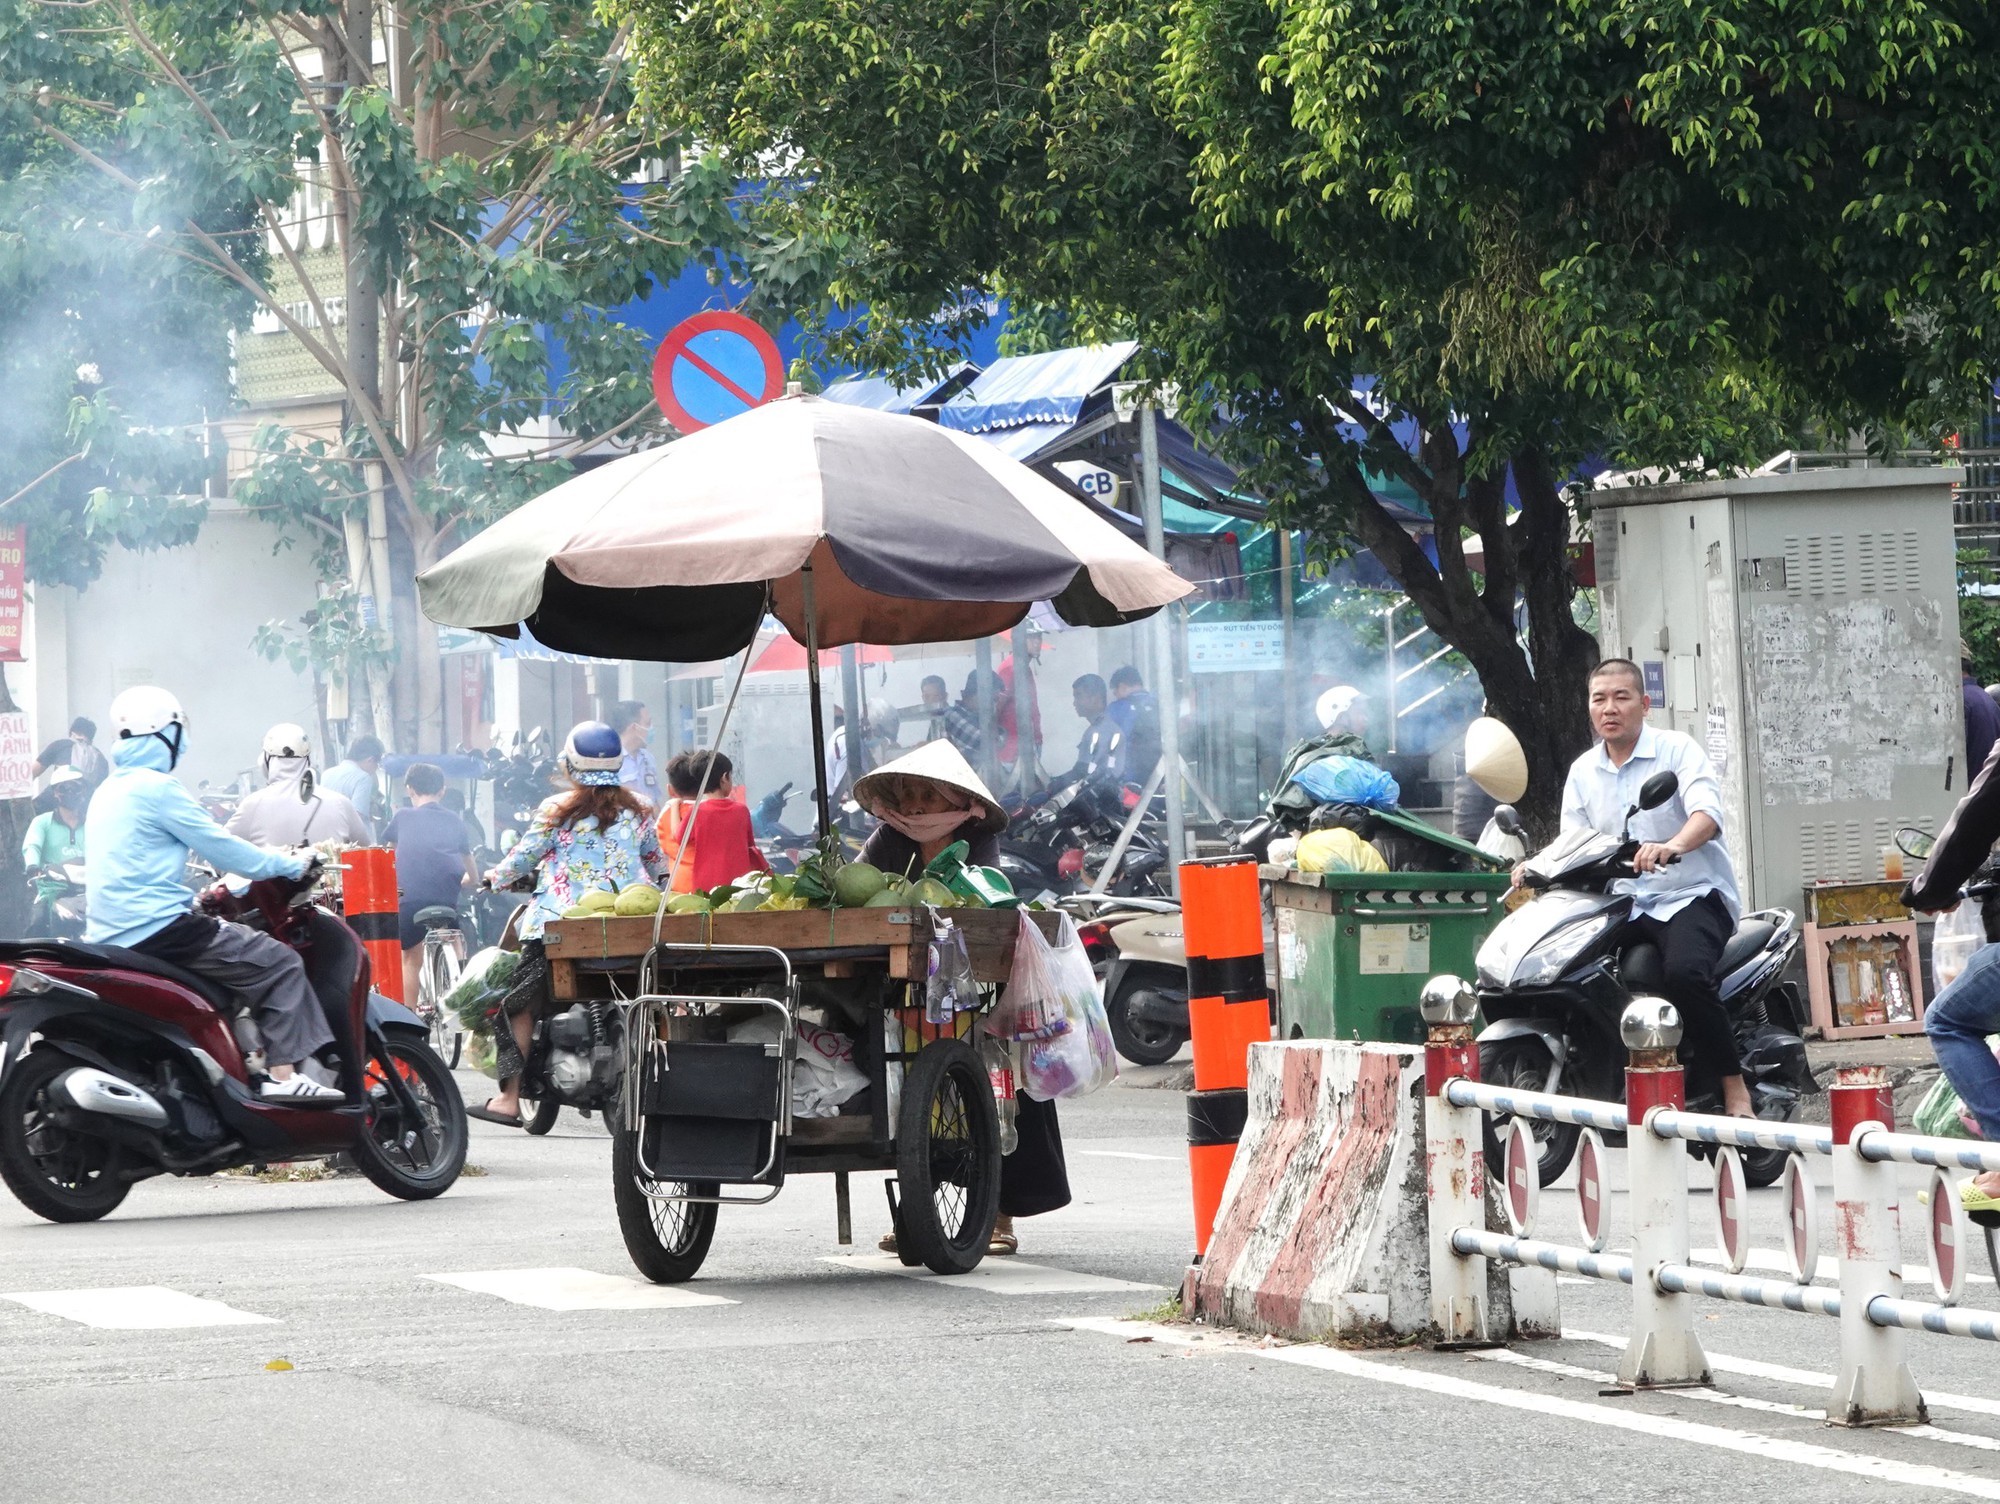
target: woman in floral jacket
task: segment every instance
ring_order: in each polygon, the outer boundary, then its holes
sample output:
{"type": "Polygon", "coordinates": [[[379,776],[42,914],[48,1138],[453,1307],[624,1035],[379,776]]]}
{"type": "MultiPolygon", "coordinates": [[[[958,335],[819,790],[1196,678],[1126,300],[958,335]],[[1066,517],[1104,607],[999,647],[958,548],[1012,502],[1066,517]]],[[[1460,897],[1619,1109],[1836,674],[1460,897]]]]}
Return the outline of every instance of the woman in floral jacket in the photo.
{"type": "Polygon", "coordinates": [[[558,918],[593,888],[613,892],[642,877],[660,883],[669,873],[647,806],[618,781],[623,752],[616,733],[602,723],[586,722],[572,730],[559,765],[575,787],[543,802],[524,837],[487,875],[488,884],[501,889],[534,875],[536,892],[520,923],[521,963],[493,1018],[500,1093],[482,1107],[468,1107],[468,1115],[509,1126],[520,1126],[519,1080],[531,1042],[535,1011],[548,997],[549,971],[541,937],[548,919],[558,918]],[[503,1013],[511,1027],[497,1027],[503,1013]]]}

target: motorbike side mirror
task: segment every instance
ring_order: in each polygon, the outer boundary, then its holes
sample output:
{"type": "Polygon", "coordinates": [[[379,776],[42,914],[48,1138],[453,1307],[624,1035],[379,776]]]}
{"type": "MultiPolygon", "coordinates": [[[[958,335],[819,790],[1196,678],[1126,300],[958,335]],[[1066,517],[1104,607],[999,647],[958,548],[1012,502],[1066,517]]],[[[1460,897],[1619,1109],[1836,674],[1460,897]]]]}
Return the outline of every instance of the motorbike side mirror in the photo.
{"type": "Polygon", "coordinates": [[[1527,833],[1514,805],[1503,803],[1496,806],[1492,818],[1499,829],[1507,835],[1526,839],[1527,833]]]}
{"type": "Polygon", "coordinates": [[[1894,844],[1903,854],[1918,860],[1928,860],[1936,844],[1934,837],[1916,827],[1904,826],[1895,831],[1894,844]]]}
{"type": "Polygon", "coordinates": [[[1638,808],[1649,811],[1660,807],[1672,799],[1679,791],[1678,775],[1669,770],[1652,775],[1640,786],[1638,808]]]}
{"type": "Polygon", "coordinates": [[[313,770],[309,767],[302,772],[298,781],[299,799],[302,804],[310,804],[313,800],[316,787],[316,778],[313,770]]]}

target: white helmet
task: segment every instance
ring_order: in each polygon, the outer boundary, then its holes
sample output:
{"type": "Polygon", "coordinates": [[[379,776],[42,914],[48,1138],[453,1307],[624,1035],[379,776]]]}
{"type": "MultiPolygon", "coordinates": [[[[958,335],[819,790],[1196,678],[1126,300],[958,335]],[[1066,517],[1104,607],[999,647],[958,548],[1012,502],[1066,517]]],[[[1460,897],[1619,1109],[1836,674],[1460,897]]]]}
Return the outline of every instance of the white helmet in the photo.
{"type": "Polygon", "coordinates": [[[113,728],[120,740],[157,735],[168,747],[171,755],[170,768],[182,752],[188,719],[178,700],[169,692],[156,686],[134,686],[120,693],[110,705],[109,716],[113,728]]]}
{"type": "Polygon", "coordinates": [[[265,734],[262,744],[262,756],[267,759],[276,757],[309,759],[311,755],[309,736],[305,729],[295,723],[281,723],[271,727],[265,734]]]}
{"type": "Polygon", "coordinates": [[[1338,685],[1327,690],[1319,698],[1316,704],[1316,714],[1323,730],[1331,730],[1339,719],[1358,703],[1367,699],[1362,692],[1352,686],[1338,685]]]}

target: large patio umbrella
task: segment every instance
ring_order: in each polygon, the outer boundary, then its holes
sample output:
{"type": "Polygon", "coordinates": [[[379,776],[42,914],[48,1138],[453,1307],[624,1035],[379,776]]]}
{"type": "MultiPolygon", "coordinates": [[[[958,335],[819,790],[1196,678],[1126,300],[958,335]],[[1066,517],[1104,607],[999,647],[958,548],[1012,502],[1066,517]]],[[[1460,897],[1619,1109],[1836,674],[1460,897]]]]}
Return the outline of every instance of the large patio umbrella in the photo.
{"type": "MultiPolygon", "coordinates": [[[[417,579],[421,607],[434,621],[512,638],[523,624],[549,648],[598,656],[677,662],[726,658],[750,644],[767,609],[806,647],[816,764],[823,763],[818,649],[853,642],[893,645],[978,638],[1012,627],[1041,599],[1072,625],[1113,625],[1147,616],[1193,588],[1053,483],[973,437],[918,419],[801,396],[764,405],[673,443],[618,460],[569,480],[487,528],[417,579]]],[[[822,830],[828,825],[823,774],[819,791],[822,830]]]]}

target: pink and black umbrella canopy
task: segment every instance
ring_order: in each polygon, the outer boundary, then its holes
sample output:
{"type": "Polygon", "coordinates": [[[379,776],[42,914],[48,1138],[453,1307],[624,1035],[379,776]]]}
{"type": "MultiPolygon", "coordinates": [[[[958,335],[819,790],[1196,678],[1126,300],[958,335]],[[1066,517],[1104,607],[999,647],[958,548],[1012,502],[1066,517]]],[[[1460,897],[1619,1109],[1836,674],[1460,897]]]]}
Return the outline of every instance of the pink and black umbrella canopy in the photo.
{"type": "Polygon", "coordinates": [[[810,568],[814,635],[821,646],[958,641],[1002,632],[1044,598],[1071,624],[1102,626],[1137,619],[1190,592],[1191,587],[1053,483],[974,438],[917,419],[798,396],[768,404],[696,434],[578,475],[491,526],[418,578],[422,608],[438,622],[510,636],[523,621],[546,646],[596,656],[687,662],[725,657],[750,643],[767,608],[801,641],[807,640],[806,575],[810,568]]]}

